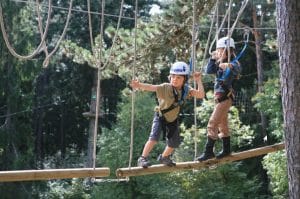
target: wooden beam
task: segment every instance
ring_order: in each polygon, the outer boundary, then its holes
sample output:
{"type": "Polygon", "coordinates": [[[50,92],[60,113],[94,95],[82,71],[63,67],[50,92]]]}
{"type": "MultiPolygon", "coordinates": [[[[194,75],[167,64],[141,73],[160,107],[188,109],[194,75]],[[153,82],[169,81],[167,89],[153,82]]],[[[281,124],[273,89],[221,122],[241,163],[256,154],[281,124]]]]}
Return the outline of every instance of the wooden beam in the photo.
{"type": "Polygon", "coordinates": [[[230,162],[237,161],[245,159],[259,156],[276,151],[284,149],[284,143],[280,143],[274,145],[262,147],[241,152],[237,153],[234,153],[229,156],[225,157],[221,159],[211,159],[206,161],[200,162],[197,161],[185,162],[176,163],[176,167],[171,167],[160,164],[151,166],[145,169],[141,167],[121,168],[117,169],[116,172],[116,176],[120,178],[121,177],[137,176],[153,174],[170,172],[197,169],[208,167],[214,165],[218,165],[225,164],[230,162]]]}
{"type": "Polygon", "coordinates": [[[59,169],[55,169],[33,170],[26,170],[4,171],[0,171],[0,182],[26,181],[46,180],[59,179],[76,178],[97,177],[106,177],[110,175],[110,169],[106,167],[102,167],[104,168],[81,168],[59,169]]]}
{"type": "MultiPolygon", "coordinates": [[[[96,116],[96,114],[91,112],[86,112],[82,113],[83,116],[89,118],[95,118],[96,116]]],[[[103,116],[103,114],[99,114],[98,118],[99,116],[99,118],[103,116]]]]}

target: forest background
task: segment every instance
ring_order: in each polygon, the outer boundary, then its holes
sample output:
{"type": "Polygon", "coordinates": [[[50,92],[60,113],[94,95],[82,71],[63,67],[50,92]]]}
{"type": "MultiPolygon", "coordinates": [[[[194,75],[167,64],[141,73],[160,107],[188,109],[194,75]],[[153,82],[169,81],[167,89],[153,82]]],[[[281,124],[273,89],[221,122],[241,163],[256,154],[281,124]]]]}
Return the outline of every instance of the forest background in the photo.
{"type": "MultiPolygon", "coordinates": [[[[138,1],[138,23],[135,36],[135,0],[125,1],[119,30],[118,23],[121,1],[106,0],[105,6],[104,32],[101,36],[101,1],[91,1],[92,34],[90,34],[86,1],[73,0],[71,19],[64,38],[54,55],[46,62],[44,57],[56,47],[65,26],[70,2],[52,0],[51,20],[45,45],[31,60],[18,59],[10,54],[1,34],[0,46],[1,50],[0,69],[0,171],[10,170],[90,167],[92,163],[91,152],[93,141],[91,137],[97,81],[97,52],[102,51],[101,70],[101,94],[97,144],[97,167],[108,167],[112,170],[110,178],[116,178],[114,172],[118,168],[128,166],[130,145],[132,93],[128,86],[134,66],[136,71],[134,75],[144,82],[158,84],[166,81],[170,66],[176,59],[189,62],[192,52],[192,0],[138,1]],[[160,6],[159,13],[152,13],[154,5],[160,6]],[[136,37],[137,49],[133,48],[136,37]]],[[[30,182],[0,183],[0,195],[4,198],[182,198],[288,198],[288,184],[285,152],[281,151],[263,156],[221,166],[194,171],[135,177],[131,177],[128,182],[111,182],[91,183],[85,179],[73,179],[30,182]]],[[[248,47],[240,61],[243,67],[242,75],[236,83],[236,100],[230,112],[230,126],[233,139],[232,148],[235,152],[242,151],[283,141],[282,114],[279,78],[278,52],[276,38],[275,4],[271,1],[262,1],[250,0],[231,36],[235,39],[238,53],[243,47],[245,30],[250,30],[248,47]]],[[[37,18],[37,5],[35,1],[13,1],[1,1],[2,10],[5,26],[11,44],[18,53],[26,55],[33,51],[42,39],[37,18]]],[[[199,155],[205,143],[206,127],[213,105],[212,95],[213,77],[203,74],[203,80],[208,99],[198,102],[195,111],[193,102],[188,103],[181,116],[183,143],[173,156],[177,162],[194,160],[195,148],[194,143],[196,140],[199,155]],[[194,135],[194,114],[196,114],[198,135],[194,135]]],[[[156,96],[150,93],[136,92],[135,107],[133,157],[134,165],[140,154],[151,128],[152,115],[156,96]]],[[[209,56],[205,52],[210,33],[215,37],[216,27],[210,32],[211,22],[213,18],[215,1],[200,1],[196,3],[197,28],[196,70],[202,70],[209,56]]],[[[48,1],[40,1],[40,13],[44,30],[47,17],[48,1]]],[[[241,6],[242,1],[233,1],[231,12],[231,24],[236,17],[241,6]]],[[[219,20],[221,21],[228,7],[228,1],[219,1],[219,20]]],[[[164,147],[163,139],[150,155],[153,162],[164,147]]],[[[227,35],[226,25],[220,33],[218,37],[227,35]]],[[[218,151],[222,143],[218,143],[218,151]]]]}

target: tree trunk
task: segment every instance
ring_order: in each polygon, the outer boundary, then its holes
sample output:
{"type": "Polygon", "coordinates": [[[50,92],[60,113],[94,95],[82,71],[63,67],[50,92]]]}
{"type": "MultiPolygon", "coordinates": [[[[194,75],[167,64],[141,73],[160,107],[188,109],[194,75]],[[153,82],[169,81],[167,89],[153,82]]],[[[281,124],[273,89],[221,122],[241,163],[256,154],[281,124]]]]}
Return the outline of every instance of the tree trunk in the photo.
{"type": "MultiPolygon", "coordinates": [[[[94,137],[95,123],[95,117],[89,117],[89,124],[88,143],[87,154],[87,158],[86,167],[90,168],[93,167],[93,153],[94,137]]],[[[91,92],[90,112],[90,113],[95,114],[96,112],[96,100],[97,82],[97,71],[95,71],[93,79],[93,84],[91,92]]]]}
{"type": "Polygon", "coordinates": [[[39,75],[36,80],[36,86],[34,103],[34,107],[35,107],[33,115],[34,119],[34,123],[35,141],[35,149],[36,157],[38,165],[37,166],[38,168],[42,168],[43,166],[44,165],[40,162],[43,160],[45,154],[44,153],[44,142],[43,127],[44,117],[45,113],[43,108],[38,108],[41,107],[45,103],[44,98],[45,100],[45,92],[48,82],[48,73],[47,69],[44,69],[39,75]]]}
{"type": "Polygon", "coordinates": [[[66,136],[64,130],[64,118],[65,114],[64,105],[62,104],[60,105],[61,113],[60,128],[60,143],[61,157],[59,158],[64,159],[66,154],[66,149],[65,138],[66,136]]]}
{"type": "Polygon", "coordinates": [[[300,122],[300,78],[300,61],[299,57],[300,51],[300,13],[299,11],[300,5],[298,0],[276,0],[277,20],[278,41],[279,49],[280,71],[282,99],[284,122],[285,146],[286,144],[287,163],[289,183],[289,198],[294,199],[300,199],[300,122]]]}
{"type": "MultiPolygon", "coordinates": [[[[261,33],[259,29],[256,28],[260,27],[257,16],[257,11],[255,6],[252,6],[252,11],[253,27],[252,32],[254,36],[255,40],[256,57],[257,69],[257,78],[258,92],[263,92],[263,84],[264,80],[263,69],[263,63],[261,43],[262,39],[261,33]]],[[[262,136],[261,140],[263,143],[263,139],[266,138],[268,142],[267,130],[266,132],[267,125],[266,118],[266,117],[264,113],[260,111],[260,116],[261,130],[260,128],[261,136],[262,136]]]]}

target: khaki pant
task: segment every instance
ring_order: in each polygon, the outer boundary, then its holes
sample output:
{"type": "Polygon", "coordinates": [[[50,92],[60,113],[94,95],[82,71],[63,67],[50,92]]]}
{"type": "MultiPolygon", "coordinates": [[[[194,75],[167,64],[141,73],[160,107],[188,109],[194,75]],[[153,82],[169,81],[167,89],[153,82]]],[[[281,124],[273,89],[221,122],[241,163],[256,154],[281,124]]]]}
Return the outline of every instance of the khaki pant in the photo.
{"type": "Polygon", "coordinates": [[[209,120],[207,128],[207,135],[211,138],[215,140],[219,138],[226,137],[230,136],[228,122],[228,112],[232,104],[232,101],[229,97],[229,99],[223,101],[219,103],[216,103],[212,114],[209,120]]]}

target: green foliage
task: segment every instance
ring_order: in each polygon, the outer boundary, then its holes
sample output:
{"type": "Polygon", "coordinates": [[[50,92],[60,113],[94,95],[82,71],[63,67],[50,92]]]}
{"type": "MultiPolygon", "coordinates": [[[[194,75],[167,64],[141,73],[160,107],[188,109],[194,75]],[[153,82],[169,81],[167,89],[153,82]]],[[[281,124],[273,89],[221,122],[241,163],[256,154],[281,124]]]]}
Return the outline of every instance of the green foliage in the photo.
{"type": "Polygon", "coordinates": [[[287,165],[287,159],[286,155],[284,151],[278,151],[280,152],[271,153],[265,156],[263,160],[263,165],[266,170],[270,180],[270,187],[269,187],[273,195],[273,198],[278,199],[283,199],[288,198],[288,186],[287,165]]]}
{"type": "MultiPolygon", "coordinates": [[[[98,140],[98,146],[101,146],[98,155],[99,164],[109,166],[113,170],[122,167],[128,166],[129,152],[130,146],[131,128],[131,100],[130,96],[124,96],[123,101],[119,105],[119,110],[116,123],[111,129],[103,128],[102,133],[98,140]]],[[[151,128],[154,110],[155,103],[154,98],[150,93],[144,92],[137,92],[135,96],[134,122],[133,120],[134,127],[133,131],[134,135],[133,152],[133,165],[135,165],[138,158],[141,153],[144,144],[148,138],[151,128]]]]}
{"type": "Polygon", "coordinates": [[[41,193],[39,195],[40,198],[59,199],[63,198],[64,199],[90,199],[91,197],[89,191],[89,187],[84,185],[83,181],[78,179],[72,179],[74,180],[67,181],[61,180],[63,181],[58,181],[48,182],[47,185],[48,189],[47,192],[41,193]]]}
{"type": "MultiPolygon", "coordinates": [[[[192,37],[191,32],[187,27],[192,26],[192,14],[188,11],[193,9],[191,1],[176,1],[169,14],[167,11],[163,17],[167,21],[171,14],[176,24],[167,22],[157,22],[158,19],[151,20],[146,23],[141,20],[138,21],[137,31],[132,30],[125,28],[120,28],[117,33],[115,26],[109,26],[105,29],[105,33],[104,37],[109,39],[109,42],[105,40],[102,41],[103,46],[100,46],[99,35],[94,39],[95,46],[92,53],[71,41],[64,42],[62,52],[68,57],[72,58],[74,62],[81,63],[86,62],[93,67],[97,67],[97,60],[105,67],[102,71],[102,77],[107,78],[116,73],[121,77],[127,80],[132,78],[132,73],[133,67],[135,67],[136,75],[142,81],[150,80],[159,75],[160,69],[164,68],[175,60],[181,60],[188,61],[191,54],[191,42],[192,37]],[[98,60],[100,49],[102,54],[102,59],[98,60]],[[176,12],[179,7],[181,12],[176,12]],[[112,45],[109,44],[116,38],[112,45]],[[135,40],[137,48],[134,47],[135,40]]],[[[213,5],[212,1],[197,1],[196,15],[200,16],[208,12],[213,5]]]]}
{"type": "Polygon", "coordinates": [[[258,191],[261,186],[260,182],[255,178],[251,179],[247,176],[245,172],[240,171],[240,163],[231,163],[233,164],[215,167],[188,172],[184,172],[172,173],[169,177],[169,181],[174,183],[180,185],[181,190],[182,198],[188,198],[195,199],[202,198],[213,199],[222,198],[226,199],[239,198],[266,198],[263,196],[259,196],[258,191]]]}
{"type": "MultiPolygon", "coordinates": [[[[2,149],[0,165],[1,170],[26,168],[30,168],[33,162],[34,152],[34,140],[32,134],[32,108],[31,110],[32,103],[33,89],[32,82],[38,70],[37,63],[36,61],[19,61],[13,58],[8,52],[3,40],[1,38],[0,43],[1,52],[0,67],[0,105],[1,109],[0,128],[1,136],[0,149],[2,149]]],[[[4,18],[5,27],[8,33],[11,44],[16,51],[21,54],[26,54],[31,51],[35,35],[33,29],[32,17],[30,14],[30,6],[21,7],[9,2],[3,3],[2,7],[4,18]]]]}
{"type": "Polygon", "coordinates": [[[252,99],[255,103],[254,107],[263,112],[269,117],[269,130],[274,137],[278,140],[282,140],[283,134],[283,121],[280,91],[280,86],[279,79],[277,78],[271,78],[266,82],[264,84],[264,91],[260,93],[257,93],[252,99]]]}

